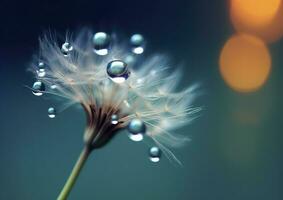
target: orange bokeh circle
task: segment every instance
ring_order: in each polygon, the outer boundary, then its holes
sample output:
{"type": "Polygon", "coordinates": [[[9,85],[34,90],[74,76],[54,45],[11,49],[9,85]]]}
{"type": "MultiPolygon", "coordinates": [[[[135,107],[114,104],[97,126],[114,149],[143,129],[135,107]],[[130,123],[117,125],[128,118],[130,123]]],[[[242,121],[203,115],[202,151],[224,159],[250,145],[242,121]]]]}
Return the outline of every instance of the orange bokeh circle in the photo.
{"type": "Polygon", "coordinates": [[[224,46],[221,53],[220,58],[220,71],[223,78],[228,85],[232,88],[237,91],[244,92],[250,92],[254,91],[258,89],[264,84],[268,77],[270,73],[271,67],[271,59],[269,51],[264,42],[260,39],[254,36],[246,34],[236,34],[229,39],[224,46]]]}
{"type": "Polygon", "coordinates": [[[253,34],[261,37],[264,41],[269,42],[273,42],[279,39],[283,36],[283,0],[230,0],[230,15],[232,23],[235,28],[238,32],[243,32],[253,34]]]}

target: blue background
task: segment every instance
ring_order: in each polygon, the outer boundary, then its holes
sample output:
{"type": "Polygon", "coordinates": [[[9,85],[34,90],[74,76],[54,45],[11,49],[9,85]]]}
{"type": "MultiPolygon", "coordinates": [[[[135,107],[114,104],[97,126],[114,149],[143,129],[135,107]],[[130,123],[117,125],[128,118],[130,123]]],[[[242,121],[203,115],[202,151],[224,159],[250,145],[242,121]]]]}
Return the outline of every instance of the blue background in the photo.
{"type": "Polygon", "coordinates": [[[82,110],[74,107],[62,113],[52,120],[47,117],[47,107],[55,105],[51,98],[37,98],[23,85],[31,85],[34,80],[31,74],[26,71],[34,54],[38,49],[38,37],[50,30],[64,35],[66,30],[76,31],[85,26],[98,30],[122,33],[126,36],[138,32],[143,34],[149,44],[150,51],[164,53],[172,56],[172,63],[182,64],[184,72],[182,83],[184,87],[197,81],[201,81],[206,94],[197,101],[197,105],[204,105],[206,109],[195,123],[177,131],[191,136],[192,141],[184,148],[173,150],[183,163],[183,167],[177,167],[164,158],[157,164],[151,163],[147,156],[148,145],[141,143],[135,143],[129,140],[126,134],[120,134],[106,147],[93,153],[88,161],[71,194],[69,200],[86,199],[129,199],[142,200],[146,199],[179,200],[264,200],[268,199],[277,200],[283,199],[282,184],[282,169],[283,165],[282,150],[282,86],[283,44],[282,40],[270,46],[273,64],[270,78],[261,90],[248,94],[242,94],[232,91],[224,82],[219,74],[218,63],[220,51],[226,41],[234,32],[229,19],[227,1],[192,0],[164,1],[99,1],[95,0],[89,1],[11,1],[2,0],[0,4],[0,154],[0,200],[48,200],[56,198],[82,148],[82,135],[85,123],[85,116],[82,110]]]}

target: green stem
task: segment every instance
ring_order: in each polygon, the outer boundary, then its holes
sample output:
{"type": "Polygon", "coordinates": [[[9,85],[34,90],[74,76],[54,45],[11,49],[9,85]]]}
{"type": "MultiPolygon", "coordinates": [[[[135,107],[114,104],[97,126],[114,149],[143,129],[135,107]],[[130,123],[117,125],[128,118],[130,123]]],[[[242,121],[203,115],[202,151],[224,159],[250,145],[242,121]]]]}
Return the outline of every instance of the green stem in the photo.
{"type": "Polygon", "coordinates": [[[70,175],[61,192],[57,199],[58,200],[66,200],[72,189],[79,175],[82,168],[88,157],[90,153],[90,151],[88,147],[84,147],[84,148],[81,153],[70,175]]]}

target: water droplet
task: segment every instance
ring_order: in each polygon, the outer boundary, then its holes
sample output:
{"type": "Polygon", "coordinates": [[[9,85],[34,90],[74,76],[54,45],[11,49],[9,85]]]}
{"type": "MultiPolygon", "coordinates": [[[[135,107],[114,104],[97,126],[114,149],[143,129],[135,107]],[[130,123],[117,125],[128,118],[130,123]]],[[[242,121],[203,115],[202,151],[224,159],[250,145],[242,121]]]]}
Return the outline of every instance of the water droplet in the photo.
{"type": "Polygon", "coordinates": [[[44,69],[45,67],[45,65],[43,61],[39,61],[38,66],[39,69],[44,69]]]}
{"type": "Polygon", "coordinates": [[[127,55],[125,59],[125,63],[126,62],[128,66],[134,66],[134,65],[136,61],[136,57],[135,59],[134,55],[127,55]]]}
{"type": "Polygon", "coordinates": [[[42,78],[43,77],[47,74],[46,73],[45,69],[40,69],[36,71],[38,72],[37,73],[38,77],[42,78]]]}
{"type": "Polygon", "coordinates": [[[118,119],[119,121],[118,116],[119,115],[114,114],[111,116],[111,123],[114,125],[118,124],[118,119]]]}
{"type": "Polygon", "coordinates": [[[128,101],[126,100],[123,101],[123,102],[126,107],[129,108],[131,107],[128,101]]]}
{"type": "Polygon", "coordinates": [[[129,71],[126,63],[121,60],[114,60],[109,63],[108,62],[107,69],[107,73],[112,80],[117,83],[123,83],[129,76],[129,71]]]}
{"type": "Polygon", "coordinates": [[[45,76],[46,75],[45,66],[44,62],[43,61],[39,61],[37,68],[39,69],[36,70],[38,77],[40,77],[41,78],[45,76]]]}
{"type": "Polygon", "coordinates": [[[69,56],[72,51],[73,51],[73,47],[69,42],[65,42],[65,44],[64,42],[61,48],[61,52],[62,52],[64,56],[69,56]]]}
{"type": "Polygon", "coordinates": [[[149,150],[149,159],[153,162],[159,162],[160,160],[161,154],[161,150],[157,147],[153,146],[155,147],[151,147],[149,150]]]}
{"type": "Polygon", "coordinates": [[[142,54],[144,51],[144,39],[142,35],[138,34],[134,34],[130,39],[130,40],[132,47],[132,52],[136,54],[142,54]]]}
{"type": "Polygon", "coordinates": [[[57,88],[57,85],[54,84],[49,87],[54,90],[55,89],[57,88]]]}
{"type": "Polygon", "coordinates": [[[39,96],[43,95],[44,90],[45,92],[45,87],[44,83],[41,82],[41,81],[38,81],[34,82],[34,83],[32,87],[32,93],[37,96],[39,96]]]}
{"type": "Polygon", "coordinates": [[[48,114],[49,118],[55,118],[56,116],[56,112],[55,108],[51,107],[48,109],[48,114]]]}
{"type": "Polygon", "coordinates": [[[99,32],[95,34],[94,35],[93,40],[94,48],[94,52],[99,55],[104,56],[102,55],[106,55],[108,54],[108,50],[110,45],[110,37],[104,32],[99,32]]]}
{"type": "Polygon", "coordinates": [[[143,140],[143,137],[146,131],[146,127],[144,123],[144,122],[139,119],[133,119],[133,121],[132,119],[128,125],[129,137],[129,138],[134,141],[139,141],[143,140]]]}

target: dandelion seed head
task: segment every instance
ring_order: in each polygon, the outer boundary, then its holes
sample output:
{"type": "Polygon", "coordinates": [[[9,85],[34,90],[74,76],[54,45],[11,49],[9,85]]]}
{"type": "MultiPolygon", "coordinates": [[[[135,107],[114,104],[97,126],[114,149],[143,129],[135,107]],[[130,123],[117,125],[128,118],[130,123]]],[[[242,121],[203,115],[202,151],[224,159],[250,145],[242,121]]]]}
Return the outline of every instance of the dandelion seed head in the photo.
{"type": "Polygon", "coordinates": [[[142,54],[144,50],[144,39],[142,35],[136,34],[131,37],[129,47],[125,44],[117,42],[108,34],[103,32],[93,33],[88,30],[84,30],[75,38],[68,38],[67,42],[60,44],[54,38],[45,36],[40,41],[40,67],[37,59],[37,65],[33,64],[32,70],[37,79],[32,88],[33,93],[38,96],[44,93],[52,94],[64,99],[67,105],[81,104],[86,113],[87,123],[84,140],[95,148],[103,146],[120,130],[127,129],[132,136],[140,136],[136,140],[142,140],[145,134],[154,140],[159,149],[153,149],[156,154],[155,160],[159,159],[159,154],[160,148],[169,157],[176,158],[167,147],[177,147],[189,140],[186,136],[172,134],[172,130],[182,127],[193,120],[201,109],[191,106],[198,92],[198,84],[189,87],[177,92],[178,83],[181,78],[181,72],[177,70],[173,71],[168,65],[167,58],[161,55],[154,55],[150,57],[137,58],[134,56],[145,56],[133,54],[142,54]],[[37,75],[39,69],[44,69],[44,76],[37,75]],[[133,49],[142,48],[142,51],[133,51],[133,49]]]}

